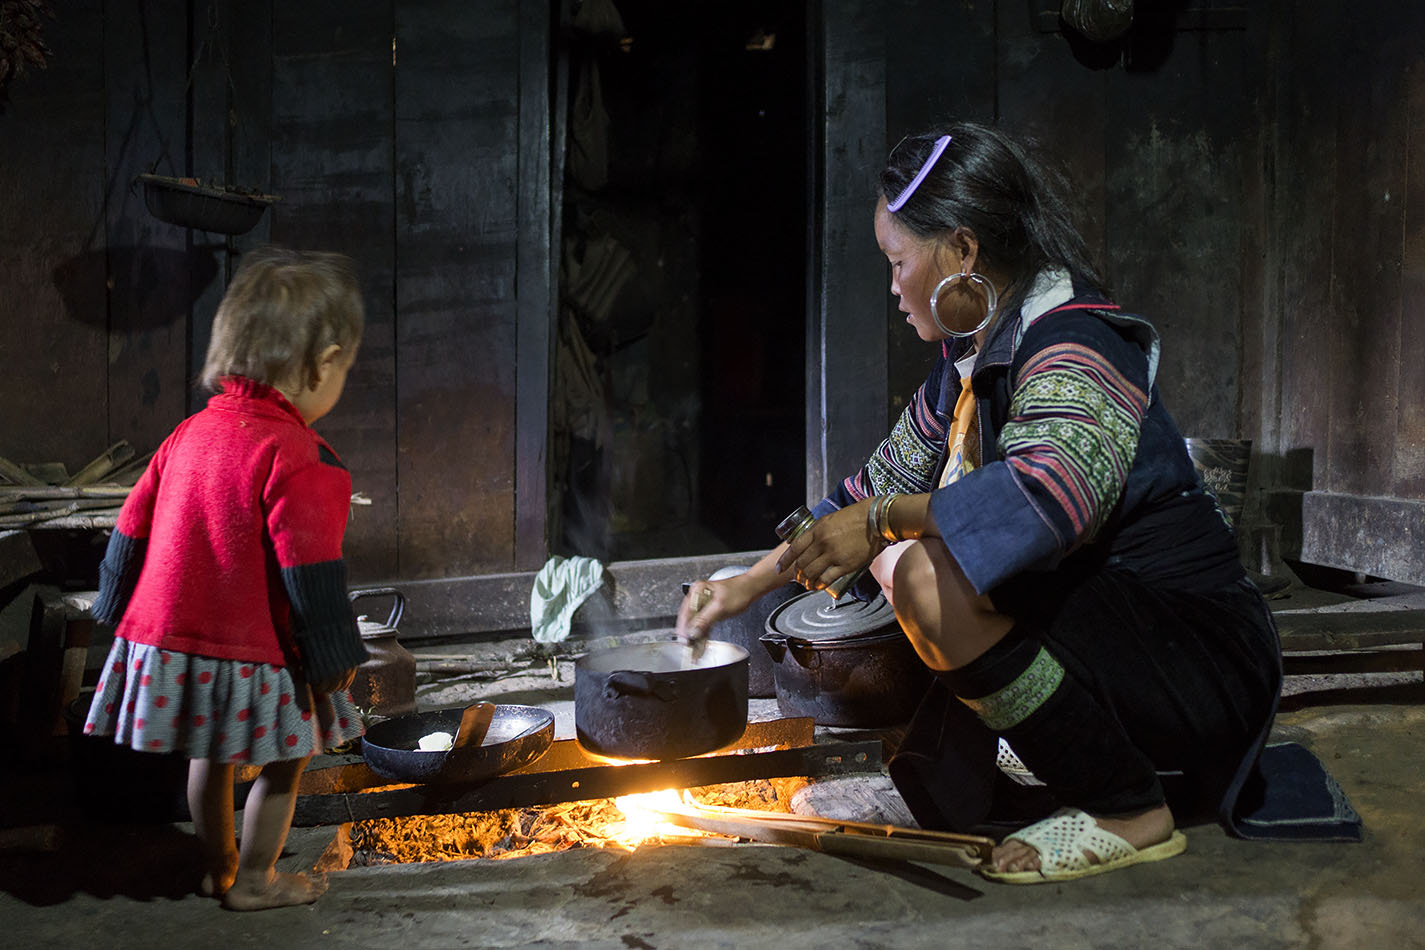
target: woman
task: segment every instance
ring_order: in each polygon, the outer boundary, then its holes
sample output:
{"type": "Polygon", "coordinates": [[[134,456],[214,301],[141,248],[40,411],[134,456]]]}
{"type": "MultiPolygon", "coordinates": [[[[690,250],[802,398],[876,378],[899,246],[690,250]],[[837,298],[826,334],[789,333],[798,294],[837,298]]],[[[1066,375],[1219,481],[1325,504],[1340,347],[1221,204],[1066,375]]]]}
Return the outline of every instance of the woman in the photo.
{"type": "Polygon", "coordinates": [[[1055,813],[1004,839],[982,873],[1011,883],[1061,880],[1171,856],[1186,847],[1174,816],[1214,811],[1224,823],[1266,737],[1281,684],[1280,648],[1266,603],[1243,571],[1227,521],[1198,483],[1183,441],[1155,386],[1159,339],[1150,324],[1110,303],[1060,197],[1020,145],[996,129],[964,124],[902,141],[881,175],[874,230],[891,266],[891,288],[912,329],[942,354],[892,431],[865,466],[816,506],[813,526],[738,577],[692,585],[677,617],[679,635],[691,641],[792,576],[814,590],[868,564],[914,647],[936,678],[889,770],[920,824],[958,830],[1055,813]]]}

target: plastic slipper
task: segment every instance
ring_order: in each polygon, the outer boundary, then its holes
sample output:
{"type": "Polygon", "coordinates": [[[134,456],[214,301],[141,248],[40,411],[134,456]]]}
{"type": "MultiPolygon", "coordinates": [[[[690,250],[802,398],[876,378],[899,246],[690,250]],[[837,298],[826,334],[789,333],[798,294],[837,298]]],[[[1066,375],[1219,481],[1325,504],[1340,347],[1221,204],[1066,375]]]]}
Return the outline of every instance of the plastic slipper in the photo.
{"type": "Polygon", "coordinates": [[[1039,852],[1041,865],[1037,870],[1000,872],[985,868],[978,873],[997,882],[1022,884],[1067,881],[1115,870],[1135,864],[1161,860],[1180,854],[1186,849],[1187,839],[1180,831],[1174,831],[1167,841],[1137,850],[1119,836],[1100,828],[1091,816],[1079,809],[1063,808],[1048,818],[1009,835],[1005,840],[1014,839],[1023,842],[1039,852]]]}

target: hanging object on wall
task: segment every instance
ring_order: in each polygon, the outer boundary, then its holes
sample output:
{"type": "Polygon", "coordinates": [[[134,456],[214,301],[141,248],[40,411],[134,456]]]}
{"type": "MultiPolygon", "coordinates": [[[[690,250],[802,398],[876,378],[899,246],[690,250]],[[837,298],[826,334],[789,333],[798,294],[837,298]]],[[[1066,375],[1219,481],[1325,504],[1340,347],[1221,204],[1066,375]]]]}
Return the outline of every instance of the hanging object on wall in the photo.
{"type": "Polygon", "coordinates": [[[1064,23],[1091,41],[1099,43],[1105,43],[1117,39],[1127,33],[1133,23],[1134,9],[1134,0],[1064,0],[1060,13],[1064,23]]]}
{"type": "Polygon", "coordinates": [[[56,18],[50,4],[41,0],[0,0],[0,114],[8,101],[8,90],[11,82],[24,75],[27,70],[42,70],[47,68],[47,59],[52,53],[43,41],[44,20],[56,18]]]}
{"type": "MultiPolygon", "coordinates": [[[[268,206],[281,199],[254,189],[219,184],[194,177],[174,177],[155,174],[156,160],[146,173],[138,175],[133,184],[143,183],[145,204],[150,213],[162,221],[184,227],[232,236],[246,233],[256,226],[268,206]]],[[[185,90],[191,90],[196,70],[205,57],[220,56],[227,93],[227,126],[235,133],[238,123],[234,85],[225,42],[219,26],[218,5],[214,2],[208,9],[208,34],[199,46],[185,81],[185,90]]],[[[233,144],[230,138],[224,145],[231,151],[233,144]]]]}
{"type": "Polygon", "coordinates": [[[144,185],[145,204],[151,214],[168,223],[209,232],[231,235],[245,234],[255,226],[268,206],[281,199],[277,196],[246,189],[208,184],[197,178],[177,178],[145,173],[136,178],[144,185]]]}

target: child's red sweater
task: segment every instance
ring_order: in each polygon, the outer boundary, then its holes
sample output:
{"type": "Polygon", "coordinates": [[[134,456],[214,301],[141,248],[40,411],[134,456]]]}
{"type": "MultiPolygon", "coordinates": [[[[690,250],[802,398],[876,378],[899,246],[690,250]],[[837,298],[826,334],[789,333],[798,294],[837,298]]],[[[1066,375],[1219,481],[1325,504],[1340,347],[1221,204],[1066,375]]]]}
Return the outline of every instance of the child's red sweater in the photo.
{"type": "Polygon", "coordinates": [[[276,389],[236,376],[200,412],[181,423],[163,443],[122,508],[101,569],[100,594],[93,611],[100,620],[119,623],[115,634],[132,642],[203,656],[286,666],[299,658],[309,680],[326,679],[367,659],[348,599],[341,545],[350,504],[351,477],[329,446],[304,422],[297,411],[276,389]]]}

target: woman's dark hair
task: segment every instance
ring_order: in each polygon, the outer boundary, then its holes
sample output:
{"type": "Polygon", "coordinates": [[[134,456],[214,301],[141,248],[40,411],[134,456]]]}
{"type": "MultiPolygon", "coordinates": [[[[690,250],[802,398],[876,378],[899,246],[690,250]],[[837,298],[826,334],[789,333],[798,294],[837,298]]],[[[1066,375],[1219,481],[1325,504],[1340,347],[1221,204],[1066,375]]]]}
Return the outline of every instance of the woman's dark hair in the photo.
{"type": "Polygon", "coordinates": [[[215,390],[225,376],[243,376],[271,386],[305,379],[316,372],[320,354],[333,343],[350,352],[361,340],[364,327],[364,307],[353,262],[345,255],[265,246],[246,253],[216,312],[205,363],[198,382],[215,390]]]}
{"type": "Polygon", "coordinates": [[[963,226],[975,233],[985,262],[1009,275],[1011,286],[1000,300],[1000,313],[1017,313],[1032,285],[1034,276],[1045,266],[1056,265],[1069,270],[1077,289],[1104,290],[1103,284],[1083,238],[1071,221],[1058,178],[1031,157],[1026,148],[1002,131],[971,123],[956,123],[945,128],[907,137],[893,150],[878,182],[888,202],[898,197],[924,165],[941,135],[952,137],[943,154],[894,217],[904,228],[921,238],[930,238],[963,226]]]}

